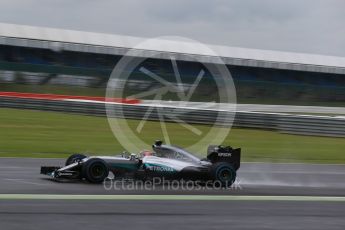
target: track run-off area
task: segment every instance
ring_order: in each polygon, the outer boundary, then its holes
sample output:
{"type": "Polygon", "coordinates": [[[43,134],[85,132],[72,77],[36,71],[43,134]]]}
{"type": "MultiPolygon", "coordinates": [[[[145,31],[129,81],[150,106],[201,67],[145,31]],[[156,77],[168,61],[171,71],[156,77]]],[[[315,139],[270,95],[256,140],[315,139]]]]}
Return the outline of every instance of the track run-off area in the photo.
{"type": "Polygon", "coordinates": [[[243,163],[238,173],[237,185],[229,189],[200,189],[202,190],[168,188],[163,186],[158,186],[148,190],[128,187],[107,189],[103,184],[92,185],[82,181],[73,181],[57,182],[39,174],[40,165],[64,165],[64,159],[1,158],[0,165],[1,178],[0,183],[0,220],[4,229],[17,229],[25,223],[25,229],[43,229],[79,228],[82,223],[84,229],[94,229],[102,225],[102,229],[127,228],[133,228],[150,229],[155,228],[174,229],[215,229],[229,226],[233,228],[250,229],[258,228],[271,229],[342,229],[345,225],[345,165],[309,164],[281,164],[259,163],[243,163]]]}

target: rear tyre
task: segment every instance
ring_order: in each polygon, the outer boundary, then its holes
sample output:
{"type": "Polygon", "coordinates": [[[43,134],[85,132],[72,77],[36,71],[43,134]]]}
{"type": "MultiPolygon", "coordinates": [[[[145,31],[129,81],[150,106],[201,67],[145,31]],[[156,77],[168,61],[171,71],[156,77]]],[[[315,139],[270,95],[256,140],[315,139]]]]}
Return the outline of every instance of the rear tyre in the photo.
{"type": "Polygon", "coordinates": [[[91,159],[86,161],[82,167],[82,175],[85,179],[91,183],[101,183],[107,178],[109,173],[109,169],[105,161],[101,159],[97,158],[93,158],[91,159]]]}
{"type": "Polygon", "coordinates": [[[82,154],[74,154],[72,155],[66,160],[65,165],[66,166],[80,161],[84,159],[85,157],[86,159],[86,156],[82,154]]]}
{"type": "Polygon", "coordinates": [[[219,162],[214,164],[211,171],[215,184],[220,186],[223,187],[229,187],[235,182],[236,178],[236,171],[230,163],[224,162],[219,162]]]}

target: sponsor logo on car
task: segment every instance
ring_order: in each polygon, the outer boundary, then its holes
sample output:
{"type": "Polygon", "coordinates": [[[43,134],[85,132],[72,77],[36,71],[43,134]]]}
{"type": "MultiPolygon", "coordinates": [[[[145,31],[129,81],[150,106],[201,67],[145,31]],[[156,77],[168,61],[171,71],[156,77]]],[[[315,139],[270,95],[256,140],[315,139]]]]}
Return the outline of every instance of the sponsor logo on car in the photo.
{"type": "Polygon", "coordinates": [[[173,172],[176,171],[172,168],[167,166],[153,165],[147,164],[145,165],[148,170],[158,172],[173,172]]]}
{"type": "Polygon", "coordinates": [[[232,155],[232,153],[218,153],[218,156],[221,157],[231,157],[232,155]]]}

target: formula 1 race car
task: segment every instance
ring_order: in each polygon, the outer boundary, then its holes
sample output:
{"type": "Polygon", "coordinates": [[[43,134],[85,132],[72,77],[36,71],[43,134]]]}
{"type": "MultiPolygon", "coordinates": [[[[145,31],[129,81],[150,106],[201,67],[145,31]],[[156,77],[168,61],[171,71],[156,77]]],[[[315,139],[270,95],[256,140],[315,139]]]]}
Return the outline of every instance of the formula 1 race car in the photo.
{"type": "Polygon", "coordinates": [[[153,151],[146,150],[136,154],[124,154],[117,156],[87,156],[80,154],[73,154],[68,158],[64,167],[57,167],[45,166],[41,167],[41,174],[48,175],[56,179],[75,179],[86,180],[92,183],[101,183],[107,178],[110,171],[114,174],[114,179],[119,178],[129,178],[143,180],[147,180],[156,177],[167,179],[181,179],[189,181],[217,181],[222,186],[229,186],[234,183],[236,176],[236,172],[240,166],[240,158],[241,148],[234,149],[229,146],[218,146],[212,145],[208,147],[206,158],[201,159],[184,149],[174,146],[164,145],[158,140],[152,145],[153,151]]]}

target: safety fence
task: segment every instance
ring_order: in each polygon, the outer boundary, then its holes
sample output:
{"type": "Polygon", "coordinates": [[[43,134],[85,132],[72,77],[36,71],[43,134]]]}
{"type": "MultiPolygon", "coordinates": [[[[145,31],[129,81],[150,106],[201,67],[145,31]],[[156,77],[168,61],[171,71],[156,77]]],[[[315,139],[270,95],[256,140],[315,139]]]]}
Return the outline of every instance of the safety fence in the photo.
{"type": "Polygon", "coordinates": [[[137,119],[158,120],[162,119],[178,122],[184,122],[192,124],[200,124],[228,126],[232,124],[236,127],[241,127],[265,129],[278,131],[282,133],[323,136],[345,137],[345,117],[335,116],[296,115],[292,114],[237,111],[236,114],[225,110],[193,108],[183,107],[185,108],[177,108],[169,106],[111,103],[107,104],[99,101],[75,100],[48,100],[6,97],[0,97],[0,107],[23,109],[29,109],[76,113],[90,115],[103,116],[107,115],[106,105],[112,113],[107,113],[110,116],[122,117],[132,119],[137,119]]]}

